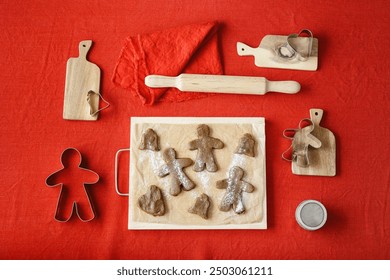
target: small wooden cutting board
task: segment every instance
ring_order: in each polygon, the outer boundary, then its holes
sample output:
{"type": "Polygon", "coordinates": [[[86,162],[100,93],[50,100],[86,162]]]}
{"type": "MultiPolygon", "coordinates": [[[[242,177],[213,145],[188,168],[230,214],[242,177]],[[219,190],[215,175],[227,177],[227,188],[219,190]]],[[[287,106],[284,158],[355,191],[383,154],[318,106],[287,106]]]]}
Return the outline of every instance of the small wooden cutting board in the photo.
{"type": "Polygon", "coordinates": [[[87,60],[87,54],[92,44],[92,40],[80,41],[79,48],[79,56],[75,58],[69,58],[67,62],[64,101],[63,118],[69,120],[82,120],[95,121],[99,116],[90,112],[97,112],[99,105],[99,94],[93,94],[89,95],[90,100],[88,103],[88,92],[92,91],[95,93],[100,93],[100,78],[101,72],[98,66],[92,63],[87,60]]]}
{"type": "MultiPolygon", "coordinates": [[[[319,139],[321,143],[321,147],[317,148],[309,147],[309,160],[310,164],[305,167],[298,166],[296,162],[292,161],[292,170],[293,174],[302,175],[327,176],[336,176],[336,143],[334,134],[328,129],[320,126],[320,123],[323,116],[323,109],[310,109],[310,116],[312,123],[313,121],[314,128],[311,132],[312,135],[319,139]]],[[[304,134],[305,130],[309,131],[313,128],[310,126],[305,127],[301,129],[304,134]]]]}
{"type": "MultiPolygon", "coordinates": [[[[239,56],[254,56],[254,62],[257,67],[273,68],[288,69],[299,70],[316,71],[318,66],[318,39],[313,37],[311,53],[309,58],[305,61],[301,61],[296,58],[289,60],[282,59],[277,56],[275,49],[279,46],[284,45],[287,40],[288,36],[276,35],[266,35],[262,40],[259,46],[256,48],[251,47],[241,42],[237,42],[237,52],[239,56]]],[[[299,37],[291,40],[298,46],[304,46],[303,49],[308,43],[308,37],[299,37]]]]}

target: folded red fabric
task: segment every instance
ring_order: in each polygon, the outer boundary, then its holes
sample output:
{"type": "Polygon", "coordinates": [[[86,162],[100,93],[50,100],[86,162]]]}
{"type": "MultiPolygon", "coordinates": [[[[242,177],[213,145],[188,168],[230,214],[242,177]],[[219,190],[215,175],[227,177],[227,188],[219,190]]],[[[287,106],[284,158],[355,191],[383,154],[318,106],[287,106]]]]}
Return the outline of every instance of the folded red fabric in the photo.
{"type": "Polygon", "coordinates": [[[223,74],[223,69],[219,51],[217,31],[218,27],[217,22],[203,24],[195,24],[161,31],[150,34],[133,36],[127,38],[115,68],[112,80],[117,86],[127,89],[140,98],[145,105],[152,105],[158,101],[178,102],[186,100],[204,97],[208,95],[207,93],[183,93],[174,88],[169,88],[153,89],[146,86],[144,82],[145,76],[153,74],[174,76],[184,73],[217,74],[223,74]]]}

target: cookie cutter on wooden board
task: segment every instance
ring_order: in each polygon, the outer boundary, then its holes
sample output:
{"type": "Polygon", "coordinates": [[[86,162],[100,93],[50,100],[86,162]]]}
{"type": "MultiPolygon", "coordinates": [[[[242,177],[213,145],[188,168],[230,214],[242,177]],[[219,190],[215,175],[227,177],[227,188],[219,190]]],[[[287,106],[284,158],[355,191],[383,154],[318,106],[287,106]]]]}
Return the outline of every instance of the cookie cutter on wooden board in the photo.
{"type": "Polygon", "coordinates": [[[302,119],[299,124],[297,129],[284,129],[283,136],[288,139],[292,140],[292,144],[289,149],[282,154],[282,158],[288,161],[296,162],[297,166],[306,167],[310,165],[309,152],[309,147],[320,148],[322,144],[320,140],[311,134],[314,129],[313,122],[309,119],[302,119]],[[288,156],[285,156],[291,151],[292,152],[291,159],[288,159],[288,156]],[[305,126],[304,123],[308,123],[310,125],[305,126]],[[308,129],[302,129],[305,127],[308,127],[308,129]]]}
{"type": "Polygon", "coordinates": [[[93,121],[97,120],[99,112],[109,107],[110,105],[102,96],[100,93],[100,80],[101,72],[99,68],[96,64],[92,63],[87,60],[87,54],[92,44],[92,40],[84,40],[79,43],[79,56],[69,58],[67,62],[65,88],[64,97],[63,118],[67,120],[82,120],[93,121]],[[99,98],[106,104],[103,108],[99,109],[99,98]]]}
{"type": "Polygon", "coordinates": [[[130,142],[133,147],[118,150],[115,156],[115,189],[118,195],[128,197],[128,230],[147,229],[267,229],[266,201],[265,141],[264,118],[226,118],[140,117],[131,117],[130,142]],[[225,148],[216,150],[215,155],[219,167],[217,172],[211,172],[206,170],[197,171],[190,167],[183,169],[188,177],[195,182],[195,187],[187,190],[183,190],[178,194],[170,192],[172,177],[159,177],[159,172],[166,162],[163,153],[171,148],[175,149],[177,153],[177,158],[188,158],[195,159],[195,152],[190,150],[189,143],[196,137],[197,129],[202,124],[209,124],[213,137],[220,138],[224,143],[229,143],[225,148]],[[244,179],[254,184],[254,192],[242,194],[245,207],[245,213],[239,214],[232,210],[221,211],[217,206],[222,200],[227,191],[218,189],[216,182],[227,178],[229,171],[234,165],[245,169],[244,179]],[[147,192],[155,185],[161,190],[167,213],[163,216],[147,212],[138,205],[141,197],[154,196],[147,192]],[[120,189],[118,180],[120,155],[125,152],[130,152],[129,181],[129,192],[124,192],[120,189]],[[245,133],[251,133],[256,142],[253,148],[256,152],[254,157],[241,153],[236,153],[236,145],[245,133]],[[202,215],[194,215],[189,209],[202,194],[209,196],[211,205],[207,219],[202,215]],[[139,145],[143,140],[141,136],[152,128],[160,138],[161,149],[145,149],[148,145],[139,145]],[[222,224],[221,219],[230,221],[222,224]],[[234,126],[235,130],[229,131],[234,126]]]}
{"type": "Polygon", "coordinates": [[[282,158],[292,162],[292,173],[298,175],[329,176],[336,176],[336,142],[334,134],[328,129],[319,125],[323,116],[323,109],[310,109],[310,119],[303,119],[300,123],[298,129],[286,129],[283,134],[288,139],[292,140],[292,144],[289,149],[282,154],[282,158]],[[303,121],[307,121],[311,124],[303,128],[302,125],[303,121]],[[292,152],[292,156],[290,160],[286,155],[291,151],[292,152]],[[292,131],[294,135],[290,135],[292,131]]]}
{"type": "Polygon", "coordinates": [[[60,187],[60,193],[58,197],[54,217],[55,220],[59,222],[68,222],[71,218],[75,212],[80,220],[83,222],[88,222],[93,220],[96,216],[91,198],[85,184],[94,184],[98,182],[100,178],[98,174],[92,170],[81,167],[82,161],[82,156],[79,150],[72,147],[70,147],[65,149],[62,153],[60,157],[61,165],[62,163],[62,169],[58,170],[51,174],[46,178],[45,183],[47,187],[60,187]],[[67,219],[63,219],[58,217],[61,211],[60,207],[61,201],[62,196],[63,198],[64,187],[64,183],[50,183],[54,176],[64,171],[68,167],[64,163],[66,156],[68,152],[75,152],[78,154],[79,160],[78,168],[95,176],[96,180],[89,182],[83,182],[83,186],[90,212],[92,214],[91,218],[83,219],[79,212],[78,205],[77,201],[72,200],[72,210],[67,219]]]}
{"type": "Polygon", "coordinates": [[[318,67],[318,39],[313,37],[312,32],[308,29],[302,29],[299,33],[295,33],[287,36],[277,35],[267,35],[261,40],[260,44],[257,48],[253,48],[241,42],[237,42],[237,52],[239,56],[254,56],[255,65],[259,67],[274,68],[300,70],[316,71],[318,67]],[[301,36],[306,35],[307,37],[301,36]]]}

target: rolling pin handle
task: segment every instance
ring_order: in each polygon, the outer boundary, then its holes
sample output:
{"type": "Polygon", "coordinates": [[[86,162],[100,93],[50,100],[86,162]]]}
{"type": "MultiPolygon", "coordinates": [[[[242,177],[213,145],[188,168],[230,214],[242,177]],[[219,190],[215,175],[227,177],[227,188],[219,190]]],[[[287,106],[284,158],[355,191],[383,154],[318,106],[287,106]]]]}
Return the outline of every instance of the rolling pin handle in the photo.
{"type": "Polygon", "coordinates": [[[152,88],[167,87],[177,87],[177,77],[173,77],[158,75],[150,75],[145,77],[145,85],[152,88]]]}
{"type": "Polygon", "coordinates": [[[299,83],[295,81],[267,81],[267,88],[266,92],[277,92],[290,94],[294,94],[300,91],[301,87],[299,83]]]}

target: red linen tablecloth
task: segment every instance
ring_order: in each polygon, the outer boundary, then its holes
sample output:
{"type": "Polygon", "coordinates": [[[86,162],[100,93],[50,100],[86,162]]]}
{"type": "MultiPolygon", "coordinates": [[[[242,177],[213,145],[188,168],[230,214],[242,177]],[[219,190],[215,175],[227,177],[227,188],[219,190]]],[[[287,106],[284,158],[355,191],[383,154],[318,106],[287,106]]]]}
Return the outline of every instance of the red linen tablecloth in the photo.
{"type": "MultiPolygon", "coordinates": [[[[390,5],[388,1],[324,1],[318,2],[269,0],[261,1],[122,1],[1,1],[0,6],[0,106],[1,126],[0,165],[0,259],[390,259],[390,178],[389,77],[390,5]],[[203,116],[266,117],[266,133],[268,230],[172,231],[127,231],[127,199],[118,197],[114,189],[114,158],[116,150],[129,146],[130,116],[203,116]],[[295,95],[271,93],[264,96],[214,95],[178,103],[162,102],[145,107],[141,100],[126,90],[116,87],[111,80],[118,57],[127,37],[193,24],[215,22],[219,23],[219,46],[226,75],[264,76],[271,80],[295,80],[301,83],[302,91],[295,95]],[[335,132],[337,147],[337,177],[310,177],[292,175],[290,164],[281,160],[281,153],[291,144],[281,136],[285,128],[296,127],[300,119],[309,117],[309,108],[321,108],[326,111],[321,124],[335,132]],[[55,222],[53,217],[59,189],[45,187],[45,178],[61,167],[59,157],[66,147],[76,147],[82,153],[86,166],[100,175],[100,182],[89,189],[98,217],[86,224],[73,217],[68,223],[55,222]],[[97,122],[65,121],[62,117],[66,64],[67,58],[78,55],[78,43],[87,38],[94,42],[88,58],[102,69],[101,93],[111,104],[109,109],[102,111],[97,122]],[[266,34],[286,35],[297,31],[308,27],[319,41],[319,69],[313,72],[257,68],[250,57],[239,57],[236,52],[237,40],[255,47],[266,34]],[[294,214],[297,204],[306,199],[318,199],[328,208],[328,221],[323,229],[313,232],[304,231],[295,221],[294,214]]],[[[120,185],[125,186],[127,182],[128,159],[122,155],[120,185]]]]}

